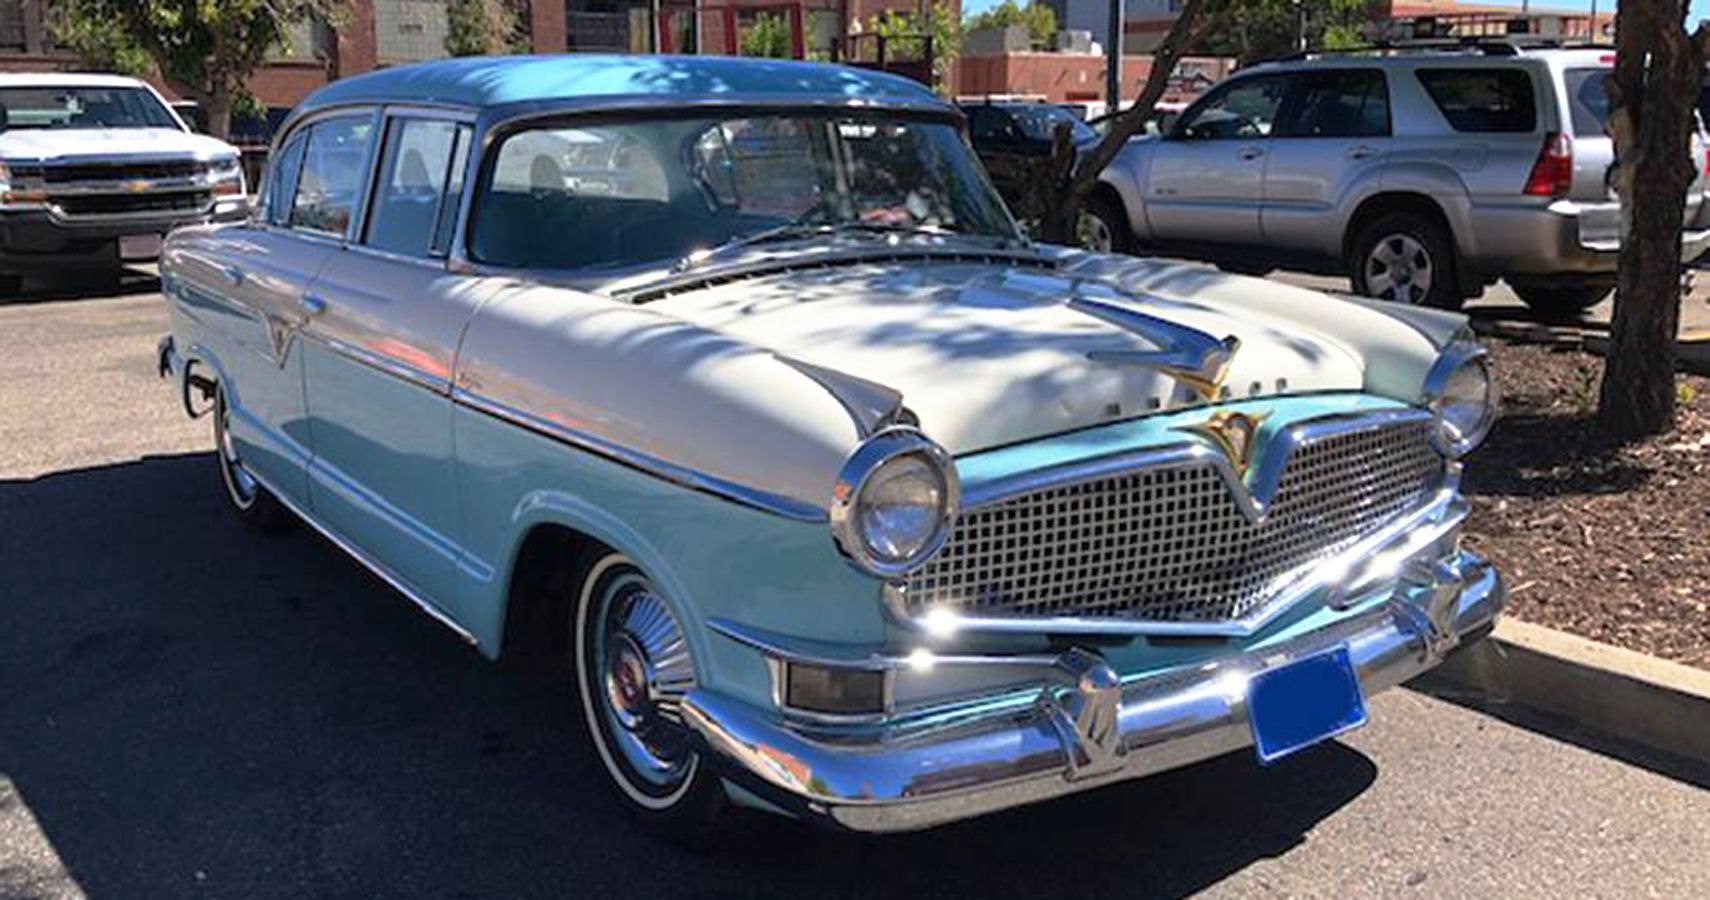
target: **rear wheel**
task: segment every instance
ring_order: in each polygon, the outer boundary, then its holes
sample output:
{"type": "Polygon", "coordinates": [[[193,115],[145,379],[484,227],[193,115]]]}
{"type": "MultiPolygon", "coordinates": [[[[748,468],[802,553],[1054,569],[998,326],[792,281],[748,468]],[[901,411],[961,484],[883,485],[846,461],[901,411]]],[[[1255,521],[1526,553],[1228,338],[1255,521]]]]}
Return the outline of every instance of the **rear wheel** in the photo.
{"type": "Polygon", "coordinates": [[[695,684],[693,661],[679,623],[654,583],[626,557],[613,553],[599,560],[590,570],[575,606],[571,649],[583,714],[602,762],[625,805],[647,825],[672,840],[700,844],[715,838],[713,826],[728,804],[720,780],[704,766],[679,713],[682,698],[695,684]]]}
{"type": "Polygon", "coordinates": [[[1546,316],[1576,316],[1600,303],[1612,289],[1610,284],[1587,283],[1544,286],[1540,285],[1512,285],[1516,295],[1535,311],[1546,316]]]}
{"type": "Polygon", "coordinates": [[[1353,241],[1348,261],[1353,288],[1361,295],[1402,303],[1458,310],[1463,299],[1458,288],[1452,244],[1443,228],[1430,219],[1413,213],[1399,212],[1381,216],[1362,228],[1353,241]]]}
{"type": "Polygon", "coordinates": [[[215,455],[222,486],[230,508],[246,525],[265,531],[278,530],[290,522],[290,513],[268,489],[259,482],[244,464],[240,454],[240,449],[231,432],[231,413],[224,388],[217,385],[213,410],[215,455]]]}

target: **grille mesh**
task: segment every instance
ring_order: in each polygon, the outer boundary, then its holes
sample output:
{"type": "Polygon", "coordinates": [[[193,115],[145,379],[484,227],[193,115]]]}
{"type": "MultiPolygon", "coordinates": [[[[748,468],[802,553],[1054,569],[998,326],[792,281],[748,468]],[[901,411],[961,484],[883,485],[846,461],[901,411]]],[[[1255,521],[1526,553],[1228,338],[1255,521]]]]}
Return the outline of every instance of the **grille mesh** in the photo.
{"type": "Polygon", "coordinates": [[[1102,617],[1174,623],[1211,623],[1246,617],[1273,595],[1279,578],[1337,554],[1403,512],[1420,506],[1442,475],[1442,458],[1430,447],[1430,420],[1410,420],[1309,439],[1296,447],[1283,472],[1268,517],[1256,526],[1242,514],[1215,468],[1208,463],[1147,468],[1041,490],[963,513],[943,551],[906,580],[903,598],[913,613],[944,606],[969,617],[1031,618],[1053,616],[1102,617]]]}

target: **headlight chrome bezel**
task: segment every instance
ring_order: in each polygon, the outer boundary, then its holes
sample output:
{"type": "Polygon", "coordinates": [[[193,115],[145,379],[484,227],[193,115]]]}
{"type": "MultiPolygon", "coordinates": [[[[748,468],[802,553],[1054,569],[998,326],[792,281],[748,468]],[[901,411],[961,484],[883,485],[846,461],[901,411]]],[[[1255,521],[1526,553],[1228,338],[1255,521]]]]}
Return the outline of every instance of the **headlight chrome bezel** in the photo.
{"type": "Polygon", "coordinates": [[[1499,395],[1496,381],[1490,369],[1488,351],[1469,336],[1459,337],[1443,350],[1429,372],[1424,385],[1425,403],[1437,419],[1432,442],[1447,456],[1458,458],[1478,447],[1488,435],[1496,419],[1499,395]],[[1451,425],[1444,411],[1444,403],[1451,378],[1469,366],[1476,367],[1484,382],[1484,402],[1476,423],[1469,429],[1460,429],[1451,425]]]}
{"type": "Polygon", "coordinates": [[[895,579],[906,575],[935,556],[947,541],[960,506],[960,486],[952,458],[944,449],[912,426],[891,426],[867,438],[847,458],[839,474],[828,511],[828,516],[835,543],[852,564],[863,571],[887,579],[895,579]],[[862,531],[859,510],[863,493],[886,466],[911,456],[920,457],[937,472],[942,486],[942,497],[939,519],[931,535],[921,548],[908,558],[891,559],[878,552],[862,531]]]}

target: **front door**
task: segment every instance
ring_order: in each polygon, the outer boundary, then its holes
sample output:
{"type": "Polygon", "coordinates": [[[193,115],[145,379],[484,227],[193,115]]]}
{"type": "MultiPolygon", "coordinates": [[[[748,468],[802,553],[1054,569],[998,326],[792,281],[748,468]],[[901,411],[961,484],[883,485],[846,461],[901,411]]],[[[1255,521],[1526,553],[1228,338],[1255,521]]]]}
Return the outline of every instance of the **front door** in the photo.
{"type": "Polygon", "coordinates": [[[1270,148],[1265,177],[1262,228],[1266,244],[1339,257],[1349,197],[1372,192],[1391,147],[1390,109],[1385,74],[1379,69],[1322,70],[1298,75],[1270,148]]]}
{"type": "Polygon", "coordinates": [[[448,273],[445,260],[469,151],[470,127],[459,119],[424,114],[388,118],[369,210],[357,240],[335,253],[310,291],[317,310],[306,331],[305,372],[315,456],[310,479],[314,508],[323,522],[364,549],[377,564],[414,591],[417,598],[450,613],[459,549],[459,514],[451,440],[451,378],[462,330],[484,295],[467,278],[448,273]]]}
{"type": "Polygon", "coordinates": [[[1288,76],[1275,75],[1235,79],[1216,89],[1184,113],[1174,130],[1153,148],[1153,159],[1146,183],[1146,212],[1153,238],[1168,243],[1244,245],[1256,243],[1261,237],[1259,212],[1263,194],[1263,180],[1274,127],[1287,88],[1288,76]]]}

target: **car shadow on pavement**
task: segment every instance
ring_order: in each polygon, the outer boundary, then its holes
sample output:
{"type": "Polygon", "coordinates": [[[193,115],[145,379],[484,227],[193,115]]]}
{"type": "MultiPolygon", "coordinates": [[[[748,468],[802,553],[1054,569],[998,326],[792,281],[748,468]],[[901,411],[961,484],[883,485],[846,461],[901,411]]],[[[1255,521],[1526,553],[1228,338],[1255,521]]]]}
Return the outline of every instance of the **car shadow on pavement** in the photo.
{"type": "Polygon", "coordinates": [[[116,297],[140,295],[160,292],[160,283],[151,265],[146,269],[128,267],[116,270],[27,278],[20,293],[14,296],[0,296],[0,306],[13,305],[24,305],[99,297],[116,297]]]}
{"type": "Polygon", "coordinates": [[[1134,896],[1190,893],[1304,842],[1313,826],[1363,793],[1377,775],[1370,759],[1335,742],[1264,769],[1242,753],[1173,773],[919,834],[872,838],[837,835],[751,812],[732,816],[718,850],[692,854],[658,842],[624,814],[570,710],[572,691],[549,667],[493,666],[303,527],[267,536],[243,529],[221,506],[211,454],[191,453],[0,482],[0,771],[79,887],[94,896],[767,896],[1134,896]]]}

